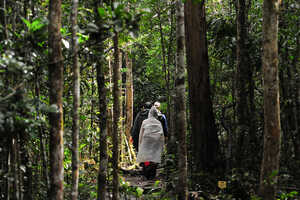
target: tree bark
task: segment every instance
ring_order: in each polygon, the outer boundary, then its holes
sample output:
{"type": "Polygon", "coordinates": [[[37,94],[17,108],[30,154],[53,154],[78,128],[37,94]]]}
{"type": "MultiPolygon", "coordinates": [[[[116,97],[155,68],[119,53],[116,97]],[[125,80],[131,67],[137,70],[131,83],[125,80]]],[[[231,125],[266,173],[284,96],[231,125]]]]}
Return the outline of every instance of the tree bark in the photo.
{"type": "MultiPolygon", "coordinates": [[[[126,64],[127,68],[126,77],[126,130],[125,130],[127,138],[127,141],[130,141],[131,135],[131,129],[133,125],[133,81],[132,76],[133,78],[132,71],[132,61],[129,57],[128,53],[126,53],[126,64]]],[[[133,147],[130,143],[128,143],[128,147],[129,151],[130,161],[135,160],[135,153],[133,147]]]]}
{"type": "Polygon", "coordinates": [[[115,36],[113,37],[114,49],[114,61],[112,83],[113,81],[113,131],[112,135],[113,145],[113,158],[112,162],[113,170],[113,200],[118,200],[119,198],[119,176],[118,172],[119,154],[119,139],[120,133],[119,135],[120,109],[120,99],[121,93],[119,83],[120,79],[121,81],[120,64],[120,53],[118,39],[118,34],[115,30],[115,36]]]}
{"type": "Polygon", "coordinates": [[[176,77],[175,84],[176,94],[176,98],[175,102],[176,106],[176,118],[175,129],[177,133],[179,145],[178,146],[178,162],[179,176],[177,190],[178,188],[178,200],[188,200],[187,173],[187,159],[186,136],[186,110],[185,87],[185,74],[184,51],[184,6],[181,0],[177,0],[177,29],[176,33],[177,39],[177,58],[176,77]]]}
{"type": "Polygon", "coordinates": [[[12,198],[13,200],[17,200],[19,199],[19,195],[20,191],[18,185],[19,181],[18,161],[17,141],[14,135],[13,138],[11,140],[11,163],[13,179],[13,189],[12,198]]]}
{"type": "MultiPolygon", "coordinates": [[[[294,103],[293,110],[295,121],[295,132],[294,134],[296,139],[294,141],[295,156],[296,160],[300,162],[300,61],[299,63],[300,55],[300,36],[298,33],[298,36],[296,40],[297,47],[296,49],[294,58],[292,63],[294,79],[294,86],[295,88],[293,94],[293,99],[294,103]]],[[[297,24],[299,30],[300,27],[300,23],[299,20],[297,24]]]]}
{"type": "Polygon", "coordinates": [[[171,92],[171,88],[173,88],[170,84],[173,77],[175,73],[173,69],[171,67],[176,64],[174,63],[175,59],[175,53],[173,49],[176,37],[176,21],[175,17],[176,11],[176,6],[173,5],[173,2],[170,2],[171,6],[170,22],[171,31],[170,29],[168,48],[167,61],[167,83],[166,81],[167,89],[167,120],[169,127],[168,135],[167,148],[167,152],[170,154],[176,154],[176,138],[173,130],[172,123],[174,124],[174,120],[172,120],[175,114],[174,111],[174,103],[171,92]]]}
{"type": "Polygon", "coordinates": [[[185,26],[186,46],[188,79],[189,87],[190,123],[191,121],[191,138],[193,162],[192,166],[194,171],[204,170],[213,171],[216,166],[217,156],[219,145],[213,112],[210,90],[208,53],[206,34],[206,28],[205,5],[203,0],[201,3],[190,0],[187,0],[185,4],[185,26]]]}
{"type": "MultiPolygon", "coordinates": [[[[99,112],[98,116],[99,120],[100,136],[99,146],[100,152],[100,159],[98,175],[98,185],[97,200],[106,200],[108,174],[107,175],[108,161],[107,145],[108,131],[109,122],[108,119],[107,102],[106,97],[108,90],[106,86],[107,79],[106,81],[105,75],[109,69],[109,66],[105,68],[104,49],[105,49],[103,37],[106,33],[102,29],[101,31],[96,39],[97,43],[96,49],[98,57],[96,60],[97,83],[98,87],[98,96],[99,112]]],[[[98,7],[103,7],[103,1],[94,0],[94,5],[95,13],[97,13],[98,7]]],[[[95,18],[98,27],[102,27],[101,26],[102,21],[98,14],[96,14],[95,18]]]]}
{"type": "Polygon", "coordinates": [[[279,93],[278,68],[278,48],[277,44],[278,40],[278,24],[279,0],[264,0],[263,7],[263,56],[262,60],[263,64],[264,92],[264,148],[260,179],[260,186],[259,190],[261,197],[265,200],[274,200],[275,196],[278,177],[280,150],[280,116],[279,93]]]}
{"type": "Polygon", "coordinates": [[[61,31],[60,33],[61,25],[61,0],[50,0],[49,5],[49,24],[48,28],[49,40],[49,62],[48,66],[49,70],[49,87],[50,105],[56,109],[56,111],[49,113],[50,133],[50,169],[51,179],[50,200],[63,200],[63,180],[64,176],[63,159],[64,154],[63,141],[63,109],[62,105],[63,83],[63,70],[64,70],[62,53],[61,44],[61,31]]]}
{"type": "Polygon", "coordinates": [[[162,55],[163,67],[163,71],[165,80],[167,83],[167,73],[166,58],[166,54],[165,41],[163,29],[162,24],[161,12],[161,8],[160,1],[158,1],[158,12],[159,26],[160,38],[162,55]]]}
{"type": "Polygon", "coordinates": [[[236,83],[235,87],[236,89],[236,105],[237,127],[236,126],[238,140],[236,147],[236,159],[235,159],[237,166],[240,166],[243,156],[245,149],[248,145],[245,144],[246,137],[253,137],[250,133],[251,120],[249,118],[251,112],[250,107],[250,102],[252,71],[251,64],[248,59],[249,54],[247,49],[248,37],[248,8],[247,4],[251,4],[251,0],[238,0],[237,3],[237,47],[236,54],[237,58],[236,77],[236,83]]]}
{"type": "MultiPolygon", "coordinates": [[[[28,150],[27,139],[28,139],[26,134],[21,134],[20,137],[19,153],[20,159],[20,164],[25,167],[25,170],[21,177],[22,177],[23,180],[21,185],[20,183],[21,188],[20,191],[22,191],[21,196],[20,194],[20,199],[25,199],[25,200],[29,199],[33,199],[33,189],[32,185],[33,181],[32,176],[32,167],[30,155],[28,152],[28,150]]],[[[22,172],[22,170],[19,171],[22,172]]]]}
{"type": "Polygon", "coordinates": [[[0,23],[2,24],[3,28],[4,31],[2,36],[0,38],[2,40],[7,39],[7,25],[6,10],[6,0],[1,0],[0,3],[0,8],[3,8],[1,9],[0,10],[0,23]]]}
{"type": "Polygon", "coordinates": [[[132,70],[132,63],[129,57],[128,53],[124,56],[126,56],[126,65],[127,69],[126,76],[126,135],[129,140],[130,137],[130,131],[132,126],[133,120],[133,89],[132,70]]]}
{"type": "Polygon", "coordinates": [[[78,4],[78,0],[73,0],[72,3],[72,11],[71,15],[72,31],[72,48],[73,70],[73,115],[72,138],[72,189],[71,196],[72,200],[74,200],[78,199],[78,193],[79,173],[79,154],[78,150],[79,136],[80,129],[79,120],[80,98],[80,70],[78,60],[78,47],[77,30],[78,30],[77,26],[78,4]]]}
{"type": "MultiPolygon", "coordinates": [[[[104,61],[102,58],[101,61],[96,63],[97,73],[98,94],[99,106],[100,115],[98,116],[100,120],[99,122],[100,132],[100,144],[99,142],[100,150],[100,162],[98,174],[98,200],[105,200],[106,198],[107,186],[107,170],[108,164],[107,143],[108,134],[107,129],[107,104],[106,99],[107,89],[105,85],[106,81],[105,78],[104,61]]],[[[100,49],[102,50],[98,53],[103,53],[101,57],[104,53],[103,42],[99,43],[98,44],[100,49]]]]}

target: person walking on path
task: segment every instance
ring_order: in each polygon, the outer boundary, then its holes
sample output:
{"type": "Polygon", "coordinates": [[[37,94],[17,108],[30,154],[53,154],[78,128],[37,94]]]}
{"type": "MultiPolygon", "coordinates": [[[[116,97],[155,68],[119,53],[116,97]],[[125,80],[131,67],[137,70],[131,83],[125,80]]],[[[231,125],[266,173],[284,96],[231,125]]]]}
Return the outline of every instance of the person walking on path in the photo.
{"type": "Polygon", "coordinates": [[[161,163],[161,157],[164,145],[164,139],[165,141],[163,129],[161,122],[158,120],[158,116],[159,112],[154,106],[150,110],[147,119],[143,121],[140,131],[139,138],[139,149],[137,157],[137,162],[141,164],[143,168],[143,172],[147,179],[153,179],[156,175],[156,169],[158,164],[161,163]]]}
{"type": "Polygon", "coordinates": [[[142,109],[137,115],[134,121],[133,126],[131,130],[131,134],[133,145],[136,151],[138,152],[139,148],[139,143],[138,145],[140,129],[143,121],[148,118],[148,114],[150,109],[152,105],[151,102],[147,102],[143,105],[142,109]]]}
{"type": "Polygon", "coordinates": [[[158,111],[158,119],[161,123],[163,128],[164,135],[167,141],[168,135],[168,128],[166,116],[162,113],[161,114],[160,107],[160,102],[156,101],[154,104],[154,106],[158,111]]]}

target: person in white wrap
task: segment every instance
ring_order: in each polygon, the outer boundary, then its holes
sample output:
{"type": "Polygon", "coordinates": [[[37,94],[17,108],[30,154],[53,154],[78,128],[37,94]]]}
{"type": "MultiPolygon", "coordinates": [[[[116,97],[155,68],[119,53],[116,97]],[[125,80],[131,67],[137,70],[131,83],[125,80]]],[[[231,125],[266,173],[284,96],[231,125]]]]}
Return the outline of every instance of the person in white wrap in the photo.
{"type": "Polygon", "coordinates": [[[158,119],[158,110],[153,106],[150,110],[148,116],[148,118],[144,120],[141,126],[139,137],[139,149],[137,157],[137,161],[139,164],[140,162],[143,167],[143,172],[147,179],[153,179],[156,175],[156,170],[158,163],[161,163],[161,157],[164,145],[164,135],[163,128],[161,123],[158,119]]]}

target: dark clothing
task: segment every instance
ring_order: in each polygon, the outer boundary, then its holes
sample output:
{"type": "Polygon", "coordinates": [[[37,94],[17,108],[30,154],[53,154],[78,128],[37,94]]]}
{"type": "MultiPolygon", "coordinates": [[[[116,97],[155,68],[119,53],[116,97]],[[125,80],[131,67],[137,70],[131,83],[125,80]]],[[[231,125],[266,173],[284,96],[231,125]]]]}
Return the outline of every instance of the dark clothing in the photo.
{"type": "Polygon", "coordinates": [[[149,109],[145,109],[141,111],[137,114],[137,115],[134,121],[134,122],[133,126],[131,130],[131,134],[133,141],[133,145],[136,150],[137,151],[138,151],[139,135],[141,126],[143,121],[148,118],[149,109]]]}
{"type": "Polygon", "coordinates": [[[163,128],[164,136],[167,137],[168,137],[168,131],[167,120],[164,114],[160,113],[158,115],[158,119],[161,123],[163,128]]]}
{"type": "Polygon", "coordinates": [[[143,170],[142,171],[143,175],[149,180],[153,179],[155,178],[158,164],[153,162],[143,162],[141,165],[143,170]]]}

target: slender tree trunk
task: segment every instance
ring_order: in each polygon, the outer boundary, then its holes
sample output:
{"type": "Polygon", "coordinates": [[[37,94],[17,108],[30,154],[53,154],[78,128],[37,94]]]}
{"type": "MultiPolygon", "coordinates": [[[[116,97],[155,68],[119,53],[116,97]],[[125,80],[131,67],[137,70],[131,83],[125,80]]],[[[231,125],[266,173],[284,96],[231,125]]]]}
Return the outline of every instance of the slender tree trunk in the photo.
{"type": "MultiPolygon", "coordinates": [[[[113,131],[113,106],[112,106],[108,108],[107,115],[107,135],[110,137],[112,137],[113,131]]],[[[109,84],[111,86],[112,84],[112,73],[113,67],[111,63],[112,63],[112,62],[110,58],[108,58],[108,68],[109,84]]],[[[112,87],[110,87],[109,87],[110,98],[112,98],[113,90],[112,92],[112,87]]]]}
{"type": "Polygon", "coordinates": [[[130,131],[132,126],[133,120],[133,89],[132,70],[132,63],[129,57],[128,53],[124,56],[126,56],[126,65],[127,69],[126,76],[126,135],[129,141],[130,135],[130,131]]]}
{"type": "MultiPolygon", "coordinates": [[[[49,196],[50,186],[49,174],[47,164],[47,155],[45,146],[44,137],[42,136],[46,136],[44,133],[44,127],[40,126],[39,129],[40,150],[40,157],[42,161],[42,180],[44,180],[46,187],[47,192],[47,196],[49,196]]],[[[35,95],[39,100],[40,98],[40,86],[39,81],[40,83],[39,76],[38,72],[37,70],[35,77],[36,75],[35,82],[35,95]]],[[[37,114],[37,118],[35,119],[39,120],[40,119],[39,104],[38,105],[36,109],[37,114]]]]}
{"type": "MultiPolygon", "coordinates": [[[[105,62],[104,51],[105,47],[104,42],[102,36],[106,34],[106,31],[101,31],[96,39],[97,43],[96,49],[97,53],[96,68],[97,75],[98,95],[99,112],[98,119],[99,117],[100,139],[99,143],[100,155],[100,161],[98,175],[98,183],[97,200],[106,200],[108,172],[107,174],[108,162],[107,144],[108,132],[108,119],[107,121],[109,111],[107,111],[108,107],[107,106],[107,98],[106,98],[108,90],[106,87],[106,83],[109,81],[104,76],[110,77],[106,75],[109,70],[109,66],[105,67],[105,62]]],[[[98,13],[97,9],[100,7],[103,7],[103,1],[94,0],[94,7],[95,13],[98,13]]],[[[101,27],[102,21],[98,14],[94,15],[98,26],[101,27]]]]}
{"type": "MultiPolygon", "coordinates": [[[[12,173],[11,166],[12,166],[11,162],[12,163],[11,146],[10,144],[8,149],[7,156],[7,173],[10,174],[12,173]]],[[[6,180],[8,182],[6,182],[7,184],[5,194],[6,192],[6,200],[10,200],[11,198],[10,199],[11,195],[10,193],[12,186],[10,179],[9,181],[9,176],[6,180]]],[[[8,142],[11,142],[11,139],[9,139],[8,142]]]]}
{"type": "Polygon", "coordinates": [[[64,176],[63,159],[64,154],[63,141],[63,109],[62,105],[63,83],[63,73],[64,69],[61,45],[61,31],[60,33],[61,25],[61,0],[50,0],[49,3],[49,46],[49,85],[50,105],[56,109],[56,112],[49,113],[50,133],[50,169],[51,179],[50,200],[63,200],[63,180],[64,176]]]}
{"type": "Polygon", "coordinates": [[[165,76],[165,81],[167,81],[167,72],[166,68],[167,70],[166,61],[166,53],[165,44],[164,40],[165,41],[163,29],[162,24],[161,12],[160,1],[157,2],[159,2],[158,7],[158,14],[159,24],[159,28],[161,43],[162,56],[163,64],[163,72],[165,76]]]}
{"type": "Polygon", "coordinates": [[[18,159],[17,145],[17,141],[15,137],[16,136],[14,136],[11,141],[11,152],[12,157],[11,157],[12,162],[11,167],[12,167],[13,183],[13,188],[12,199],[14,200],[18,200],[19,198],[19,193],[20,191],[18,185],[19,180],[18,165],[18,159]]]}
{"type": "MultiPolygon", "coordinates": [[[[8,154],[9,148],[5,147],[7,146],[7,137],[5,138],[1,138],[0,143],[0,147],[2,150],[1,154],[0,155],[0,170],[4,173],[8,173],[8,154]]],[[[7,177],[0,177],[2,178],[0,184],[0,192],[1,198],[5,200],[7,195],[8,195],[7,190],[7,177]]]]}
{"type": "MultiPolygon", "coordinates": [[[[125,130],[127,138],[127,141],[130,141],[131,135],[131,133],[130,133],[133,123],[133,88],[132,69],[132,61],[129,57],[128,52],[126,55],[126,64],[127,68],[126,77],[126,126],[126,130],[125,130]]],[[[135,160],[135,154],[132,144],[131,146],[129,142],[128,144],[130,160],[135,160]]]]}
{"type": "Polygon", "coordinates": [[[278,48],[277,44],[278,40],[278,24],[279,0],[264,0],[263,9],[263,59],[262,57],[263,64],[264,86],[264,148],[260,179],[260,195],[265,200],[274,200],[275,196],[278,177],[280,150],[280,116],[279,93],[278,68],[278,48]]]}
{"type": "MultiPolygon", "coordinates": [[[[208,53],[206,35],[206,27],[205,6],[204,1],[198,2],[187,0],[185,4],[185,26],[186,46],[188,79],[189,87],[190,120],[191,124],[191,138],[193,162],[192,166],[196,173],[202,170],[213,171],[217,166],[216,164],[219,145],[213,112],[210,90],[209,71],[208,53]]],[[[193,177],[195,182],[197,177],[193,177]]]]}
{"type": "Polygon", "coordinates": [[[251,0],[238,0],[237,3],[237,48],[236,53],[237,57],[236,78],[236,103],[237,125],[237,137],[238,139],[236,147],[236,160],[237,166],[240,166],[243,158],[243,153],[245,149],[245,143],[246,137],[251,137],[249,136],[250,130],[250,124],[251,120],[249,120],[250,110],[250,90],[249,92],[252,76],[251,64],[248,60],[247,39],[248,41],[248,24],[247,20],[248,18],[248,14],[247,3],[251,3],[251,0]]]}
{"type": "Polygon", "coordinates": [[[26,200],[29,199],[33,199],[32,182],[33,181],[32,176],[32,167],[30,155],[28,152],[26,142],[26,138],[23,138],[21,135],[20,155],[21,163],[22,166],[25,166],[25,171],[22,177],[27,177],[23,181],[24,194],[23,194],[22,198],[26,200]]]}
{"type": "Polygon", "coordinates": [[[118,200],[119,198],[119,176],[118,172],[119,152],[119,139],[120,133],[119,135],[120,109],[120,99],[121,93],[119,83],[120,79],[121,81],[120,64],[120,53],[118,39],[118,34],[116,31],[113,39],[114,45],[114,61],[112,83],[113,81],[113,131],[112,135],[113,145],[113,157],[112,161],[113,171],[113,200],[118,200]]]}
{"type": "Polygon", "coordinates": [[[188,200],[187,173],[187,159],[186,136],[186,110],[185,87],[185,74],[184,51],[184,6],[181,0],[177,0],[177,5],[177,59],[176,78],[175,83],[176,95],[175,99],[176,109],[175,111],[176,115],[176,121],[175,126],[176,134],[178,137],[178,161],[179,177],[177,189],[178,189],[178,200],[188,200]]]}
{"type": "Polygon", "coordinates": [[[35,18],[36,14],[35,7],[35,2],[36,4],[35,0],[31,0],[31,6],[32,18],[35,18]]]}
{"type": "Polygon", "coordinates": [[[99,109],[100,113],[98,117],[99,117],[100,121],[99,120],[100,134],[100,144],[99,142],[100,150],[100,164],[98,174],[98,200],[105,200],[106,198],[107,186],[107,170],[108,164],[107,143],[107,104],[106,99],[107,89],[105,85],[107,81],[106,79],[105,81],[105,75],[103,54],[104,54],[103,42],[102,40],[99,44],[98,42],[99,48],[99,53],[102,58],[96,65],[97,69],[97,77],[98,91],[99,109]]]}
{"type": "Polygon", "coordinates": [[[28,9],[30,1],[31,0],[24,0],[23,6],[24,18],[28,20],[29,18],[28,13],[28,9]]]}
{"type": "MultiPolygon", "coordinates": [[[[298,75],[293,78],[294,82],[293,103],[294,101],[293,112],[295,120],[295,132],[294,134],[296,139],[294,141],[295,156],[296,160],[300,162],[300,61],[299,63],[300,55],[300,35],[298,34],[296,46],[297,46],[297,49],[296,49],[294,58],[292,63],[293,71],[293,75],[298,75]]],[[[298,28],[299,30],[300,28],[300,24],[299,20],[297,24],[298,28]]]]}
{"type": "MultiPolygon", "coordinates": [[[[106,200],[107,187],[108,171],[107,173],[108,162],[107,145],[108,131],[111,130],[107,128],[109,125],[109,121],[107,120],[109,112],[107,105],[107,100],[106,98],[108,89],[106,87],[106,83],[109,81],[105,78],[110,67],[105,67],[105,63],[104,48],[105,50],[104,39],[106,34],[106,30],[101,29],[96,39],[97,46],[95,48],[97,52],[96,65],[97,78],[98,92],[98,96],[99,112],[98,116],[99,120],[100,136],[99,146],[100,152],[100,162],[98,174],[98,186],[97,199],[106,200]]],[[[103,7],[103,1],[95,0],[94,3],[95,14],[95,19],[97,23],[98,27],[102,27],[102,19],[99,17],[97,9],[100,7],[103,7]]],[[[108,4],[108,1],[104,1],[108,4]]]]}
{"type": "Polygon", "coordinates": [[[72,3],[72,12],[71,16],[72,30],[72,48],[73,70],[73,110],[72,143],[72,193],[71,191],[72,200],[74,200],[78,199],[78,192],[79,172],[79,154],[78,150],[79,136],[80,129],[79,120],[80,98],[80,70],[78,60],[78,43],[77,36],[76,36],[78,28],[77,29],[78,0],[73,0],[72,3]]]}
{"type": "Polygon", "coordinates": [[[167,64],[167,105],[168,103],[167,112],[167,120],[169,128],[168,135],[167,148],[167,152],[170,154],[176,154],[176,144],[174,131],[172,131],[172,125],[171,125],[174,114],[173,104],[171,96],[171,77],[172,79],[171,74],[173,73],[173,69],[171,68],[174,64],[175,56],[175,54],[172,47],[174,46],[174,42],[176,37],[176,24],[175,17],[176,7],[172,5],[174,3],[172,2],[170,3],[172,7],[171,9],[170,22],[171,31],[170,29],[168,49],[167,64]]]}
{"type": "Polygon", "coordinates": [[[7,25],[6,10],[6,0],[0,0],[0,22],[3,27],[3,34],[0,38],[2,40],[7,39],[7,25]]]}

